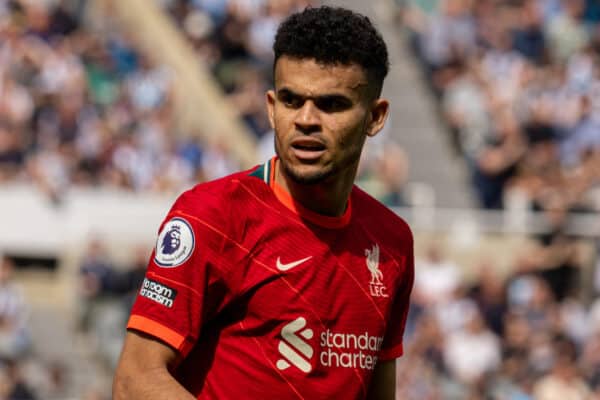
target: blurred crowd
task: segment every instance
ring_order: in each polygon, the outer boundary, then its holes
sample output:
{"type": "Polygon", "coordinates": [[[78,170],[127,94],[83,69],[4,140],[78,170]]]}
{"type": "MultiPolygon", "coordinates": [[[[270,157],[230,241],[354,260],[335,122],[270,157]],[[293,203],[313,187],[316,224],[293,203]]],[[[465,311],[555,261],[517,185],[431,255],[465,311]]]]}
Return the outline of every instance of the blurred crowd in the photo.
{"type": "MultiPolygon", "coordinates": [[[[68,400],[73,398],[71,385],[70,372],[65,364],[65,360],[57,358],[47,358],[41,355],[40,346],[45,346],[45,343],[36,343],[33,339],[30,321],[31,307],[21,284],[15,276],[15,265],[12,259],[0,254],[0,399],[9,400],[63,399],[68,400]]],[[[90,386],[83,391],[78,398],[89,400],[106,400],[97,389],[90,386]]]]}
{"type": "MultiPolygon", "coordinates": [[[[2,0],[0,4],[0,182],[33,182],[57,202],[72,187],[104,187],[145,192],[178,193],[196,183],[223,176],[240,168],[221,142],[204,143],[196,133],[178,132],[173,102],[174,76],[167,67],[155,64],[145,55],[137,51],[127,34],[114,30],[100,30],[87,20],[85,1],[56,0],[48,1],[22,0],[2,0]]],[[[218,0],[156,0],[158,4],[168,13],[195,50],[199,61],[208,66],[233,108],[258,140],[257,159],[262,161],[273,155],[273,139],[264,104],[264,93],[272,84],[272,44],[277,26],[289,13],[318,2],[309,0],[218,0]]],[[[398,189],[405,178],[405,157],[399,162],[392,162],[397,178],[378,179],[379,170],[390,170],[389,158],[380,151],[370,156],[361,178],[381,193],[380,197],[391,205],[402,204],[398,189]]],[[[396,150],[396,157],[403,157],[401,150],[396,150]]]]}
{"type": "Polygon", "coordinates": [[[600,49],[600,3],[591,0],[412,0],[405,2],[403,17],[412,34],[412,46],[420,61],[431,88],[439,102],[439,110],[451,132],[457,148],[470,167],[473,183],[483,208],[508,208],[516,203],[537,209],[560,208],[583,211],[600,210],[600,49]]]}
{"type": "Polygon", "coordinates": [[[95,32],[92,24],[84,21],[83,9],[66,5],[74,2],[56,1],[5,0],[0,2],[0,182],[34,182],[56,199],[72,186],[116,188],[139,191],[178,192],[205,177],[229,172],[235,168],[234,162],[214,163],[213,150],[205,147],[199,140],[180,138],[173,120],[172,75],[166,67],[154,64],[134,48],[127,36],[116,31],[95,32]]]}
{"type": "Polygon", "coordinates": [[[64,321],[55,321],[50,326],[40,327],[44,322],[32,321],[32,307],[25,294],[24,288],[15,274],[15,264],[12,258],[0,254],[0,400],[107,400],[110,395],[110,381],[122,344],[127,317],[145,274],[147,259],[147,246],[132,250],[130,258],[124,262],[116,262],[102,241],[94,238],[89,241],[79,264],[75,297],[77,315],[64,321]],[[61,331],[66,329],[67,336],[61,339],[62,343],[53,342],[63,351],[68,347],[73,349],[62,354],[44,348],[53,344],[44,340],[44,335],[55,329],[61,331]],[[73,322],[73,326],[60,327],[60,325],[73,322]],[[32,332],[36,327],[43,332],[32,332]]]}
{"type": "Polygon", "coordinates": [[[78,308],[76,331],[83,335],[91,355],[103,365],[104,371],[111,374],[116,366],[122,345],[124,330],[131,308],[144,279],[150,251],[148,246],[140,246],[130,249],[130,256],[124,261],[116,260],[105,242],[97,238],[92,238],[89,242],[79,264],[77,292],[78,308]]]}
{"type": "Polygon", "coordinates": [[[400,399],[480,399],[507,400],[600,399],[600,267],[596,242],[586,257],[582,240],[567,233],[570,211],[596,213],[600,211],[600,2],[584,0],[403,0],[402,21],[409,29],[412,46],[458,153],[467,163],[481,206],[490,209],[515,208],[541,210],[550,231],[531,238],[527,247],[514,252],[507,275],[501,275],[492,255],[474,268],[474,276],[464,277],[465,268],[447,259],[437,245],[433,245],[416,264],[416,280],[407,329],[406,355],[401,359],[398,386],[400,399]],[[590,271],[597,276],[593,284],[590,271]]]}
{"type": "Polygon", "coordinates": [[[503,276],[491,258],[480,262],[475,269],[475,276],[464,277],[464,268],[448,259],[438,243],[432,243],[424,255],[416,261],[416,277],[406,334],[405,353],[399,364],[397,398],[432,400],[549,400],[559,399],[588,400],[600,399],[600,296],[591,301],[584,298],[583,271],[585,252],[578,241],[555,233],[555,241],[549,243],[545,237],[538,238],[514,254],[510,274],[503,276]]]}
{"type": "Polygon", "coordinates": [[[164,10],[170,14],[194,48],[198,56],[211,70],[233,106],[256,137],[260,138],[271,129],[265,112],[264,97],[265,92],[272,87],[272,71],[273,61],[272,46],[278,24],[287,16],[293,12],[317,3],[313,0],[161,0],[157,0],[164,10]]]}

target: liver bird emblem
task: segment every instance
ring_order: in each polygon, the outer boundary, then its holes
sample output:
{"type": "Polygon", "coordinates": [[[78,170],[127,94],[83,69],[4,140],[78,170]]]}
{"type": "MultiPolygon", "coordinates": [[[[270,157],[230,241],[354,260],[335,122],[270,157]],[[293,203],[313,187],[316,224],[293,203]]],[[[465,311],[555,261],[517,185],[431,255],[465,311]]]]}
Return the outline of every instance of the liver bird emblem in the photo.
{"type": "Polygon", "coordinates": [[[365,249],[365,254],[367,258],[366,261],[367,267],[371,274],[371,284],[380,285],[382,284],[383,274],[379,268],[379,252],[380,254],[379,248],[377,244],[375,244],[372,249],[365,249]]]}

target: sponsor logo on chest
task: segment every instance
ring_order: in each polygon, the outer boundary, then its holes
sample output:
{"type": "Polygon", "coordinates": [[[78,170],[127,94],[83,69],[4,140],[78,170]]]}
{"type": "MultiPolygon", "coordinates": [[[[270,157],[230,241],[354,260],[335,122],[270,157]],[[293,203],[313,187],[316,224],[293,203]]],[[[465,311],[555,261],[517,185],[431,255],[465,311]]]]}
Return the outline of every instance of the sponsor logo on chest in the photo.
{"type": "Polygon", "coordinates": [[[313,358],[321,367],[332,368],[344,368],[373,370],[377,362],[377,355],[382,345],[383,337],[375,336],[366,331],[360,334],[333,331],[329,329],[320,332],[317,347],[317,354],[309,341],[314,335],[313,329],[307,327],[307,320],[303,317],[299,317],[284,326],[281,330],[281,339],[278,343],[279,358],[276,363],[278,370],[285,370],[293,366],[303,372],[308,373],[313,370],[313,358]]]}

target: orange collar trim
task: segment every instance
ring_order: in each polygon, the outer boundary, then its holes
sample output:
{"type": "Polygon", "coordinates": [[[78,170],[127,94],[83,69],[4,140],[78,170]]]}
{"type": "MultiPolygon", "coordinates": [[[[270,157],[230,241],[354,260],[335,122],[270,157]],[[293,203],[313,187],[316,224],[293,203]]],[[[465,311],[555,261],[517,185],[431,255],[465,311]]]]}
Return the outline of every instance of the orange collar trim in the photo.
{"type": "Polygon", "coordinates": [[[303,219],[307,220],[315,224],[326,228],[333,229],[343,228],[349,224],[352,214],[352,210],[350,198],[348,200],[347,208],[342,216],[336,217],[326,216],[315,212],[306,208],[296,201],[292,197],[284,188],[275,182],[275,164],[276,156],[268,162],[269,168],[269,179],[268,183],[278,200],[285,206],[303,219]]]}

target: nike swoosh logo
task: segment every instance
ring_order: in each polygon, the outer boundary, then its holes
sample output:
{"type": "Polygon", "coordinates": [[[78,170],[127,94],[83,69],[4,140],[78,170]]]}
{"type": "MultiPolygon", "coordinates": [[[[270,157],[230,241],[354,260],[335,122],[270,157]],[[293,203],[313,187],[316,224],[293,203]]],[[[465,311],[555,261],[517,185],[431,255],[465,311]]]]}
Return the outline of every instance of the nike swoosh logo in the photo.
{"type": "Polygon", "coordinates": [[[286,271],[291,269],[307,261],[313,257],[311,256],[310,256],[303,259],[288,263],[283,264],[281,261],[279,256],[276,263],[277,268],[281,271],[286,271]]]}

